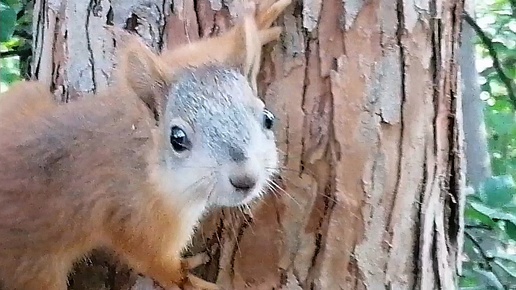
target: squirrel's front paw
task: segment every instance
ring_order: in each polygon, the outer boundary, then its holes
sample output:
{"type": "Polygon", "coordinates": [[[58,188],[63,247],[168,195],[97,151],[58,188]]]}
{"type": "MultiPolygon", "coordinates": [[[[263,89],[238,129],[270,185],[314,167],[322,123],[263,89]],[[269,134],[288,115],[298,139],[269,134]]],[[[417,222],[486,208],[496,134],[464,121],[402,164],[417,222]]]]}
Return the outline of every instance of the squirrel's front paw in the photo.
{"type": "Polygon", "coordinates": [[[194,275],[190,273],[187,276],[188,280],[183,287],[183,290],[220,290],[220,287],[219,287],[215,284],[207,281],[194,275]]]}
{"type": "Polygon", "coordinates": [[[220,287],[213,283],[209,282],[190,273],[187,273],[184,279],[178,285],[173,287],[167,290],[220,290],[220,287]]]}
{"type": "Polygon", "coordinates": [[[206,253],[202,252],[204,253],[199,253],[191,257],[185,258],[182,261],[182,265],[183,269],[187,270],[191,270],[198,267],[199,266],[205,264],[210,260],[209,256],[206,253]]]}
{"type": "Polygon", "coordinates": [[[175,289],[190,290],[220,290],[220,288],[215,284],[204,280],[190,273],[189,271],[209,261],[209,256],[205,253],[199,253],[197,255],[183,259],[181,262],[181,267],[182,273],[184,278],[182,280],[175,289]]]}

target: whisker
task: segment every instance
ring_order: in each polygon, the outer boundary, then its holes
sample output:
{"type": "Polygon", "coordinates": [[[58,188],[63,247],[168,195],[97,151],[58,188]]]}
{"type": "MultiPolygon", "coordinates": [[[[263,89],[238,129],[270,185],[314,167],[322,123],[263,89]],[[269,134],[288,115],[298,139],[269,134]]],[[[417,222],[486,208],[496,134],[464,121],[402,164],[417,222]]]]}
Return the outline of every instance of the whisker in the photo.
{"type": "Polygon", "coordinates": [[[230,210],[231,221],[231,225],[230,223],[231,230],[234,236],[234,240],[236,244],[237,250],[240,255],[242,255],[240,246],[239,245],[238,239],[238,235],[236,231],[235,232],[234,223],[235,219],[232,212],[230,210]]]}
{"type": "Polygon", "coordinates": [[[191,183],[183,192],[183,194],[187,193],[194,188],[200,184],[208,178],[211,174],[210,175],[206,175],[202,176],[197,180],[191,183]]]}
{"type": "Polygon", "coordinates": [[[239,206],[238,208],[240,211],[243,217],[243,221],[245,222],[246,226],[248,226],[253,234],[253,235],[256,234],[252,226],[252,223],[253,222],[249,221],[248,217],[252,219],[251,213],[250,212],[248,213],[244,212],[244,207],[248,209],[249,211],[249,209],[248,205],[244,205],[246,204],[239,206]]]}
{"type": "Polygon", "coordinates": [[[206,191],[198,189],[202,186],[204,186],[207,188],[214,187],[208,191],[208,196],[207,200],[209,200],[209,197],[215,187],[214,185],[210,185],[210,181],[211,182],[215,183],[217,181],[210,177],[213,177],[213,173],[208,174],[210,175],[205,175],[201,177],[188,186],[183,192],[182,194],[189,195],[192,197],[188,199],[188,201],[187,205],[191,205],[191,203],[198,202],[197,197],[206,193],[206,191]],[[207,184],[205,183],[208,182],[207,184]]]}
{"type": "MultiPolygon", "coordinates": [[[[207,198],[208,202],[210,200],[212,195],[215,190],[217,184],[217,180],[218,179],[215,178],[211,179],[213,181],[212,184],[211,188],[208,194],[207,198]]],[[[211,178],[213,177],[214,173],[212,173],[208,176],[211,178]]]]}
{"type": "Polygon", "coordinates": [[[276,171],[287,171],[297,173],[301,172],[298,170],[285,167],[279,167],[277,168],[266,168],[267,170],[271,170],[271,172],[276,171]]]}
{"type": "Polygon", "coordinates": [[[275,187],[276,190],[279,190],[284,193],[289,197],[300,207],[302,207],[300,203],[291,195],[285,190],[277,184],[274,180],[269,180],[270,184],[275,187]]]}
{"type": "Polygon", "coordinates": [[[250,205],[246,204],[243,206],[245,206],[249,213],[247,214],[251,215],[251,218],[254,218],[254,216],[252,216],[252,211],[250,205]]]}
{"type": "MultiPolygon", "coordinates": [[[[221,246],[222,246],[222,243],[220,235],[223,233],[219,233],[217,230],[215,233],[215,235],[217,239],[218,244],[221,246]]],[[[220,222],[223,223],[224,223],[224,221],[220,222]]],[[[218,229],[218,224],[217,227],[218,229]]],[[[213,183],[215,184],[217,183],[213,183]]],[[[215,189],[215,185],[214,186],[215,189]]]]}
{"type": "Polygon", "coordinates": [[[294,169],[287,167],[283,166],[281,166],[277,168],[281,173],[281,171],[285,171],[295,173],[298,175],[304,172],[313,176],[317,176],[317,174],[313,171],[305,166],[304,165],[303,169],[294,169]]]}
{"type": "MultiPolygon", "coordinates": [[[[336,199],[329,194],[322,193],[318,192],[315,193],[318,195],[320,195],[324,197],[329,199],[331,201],[336,203],[338,202],[337,199],[336,199]]],[[[295,173],[299,173],[299,170],[292,169],[288,168],[281,168],[281,170],[290,171],[294,172],[295,173]]],[[[282,188],[279,189],[282,191],[284,191],[284,189],[282,188]]],[[[284,178],[284,180],[288,180],[288,178],[284,178]]],[[[277,184],[274,185],[278,186],[277,184]]],[[[281,176],[284,177],[286,176],[281,176]]],[[[305,169],[306,171],[306,168],[305,169]]]]}
{"type": "MultiPolygon", "coordinates": [[[[209,177],[207,176],[202,176],[202,177],[195,181],[184,189],[182,193],[180,193],[184,195],[189,194],[199,188],[199,186],[203,184],[203,182],[209,177]]],[[[189,206],[191,202],[196,202],[196,198],[189,198],[187,203],[189,206]]]]}
{"type": "Polygon", "coordinates": [[[276,188],[271,185],[269,181],[268,182],[267,187],[270,193],[272,193],[274,197],[279,198],[281,198],[281,196],[276,188]]]}
{"type": "Polygon", "coordinates": [[[320,195],[335,203],[339,203],[338,202],[335,198],[328,194],[322,193],[317,193],[320,195]]]}

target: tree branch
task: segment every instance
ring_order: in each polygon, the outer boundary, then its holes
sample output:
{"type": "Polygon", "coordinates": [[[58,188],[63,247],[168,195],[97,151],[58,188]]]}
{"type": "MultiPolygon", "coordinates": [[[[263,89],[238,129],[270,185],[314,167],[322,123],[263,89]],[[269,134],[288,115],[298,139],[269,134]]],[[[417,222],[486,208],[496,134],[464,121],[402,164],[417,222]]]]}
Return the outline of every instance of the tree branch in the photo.
{"type": "Polygon", "coordinates": [[[509,0],[511,6],[513,17],[516,17],[516,0],[509,0]]]}
{"type": "Polygon", "coordinates": [[[470,229],[476,229],[489,230],[493,230],[492,227],[485,225],[473,225],[467,224],[466,223],[465,228],[470,229]]]}
{"type": "Polygon", "coordinates": [[[493,259],[489,257],[480,244],[469,232],[465,231],[464,230],[464,235],[472,242],[475,248],[477,248],[480,254],[485,261],[486,264],[489,270],[492,271],[492,267],[490,263],[490,261],[493,259]]]}
{"type": "Polygon", "coordinates": [[[14,35],[15,35],[28,40],[32,40],[32,35],[22,30],[17,30],[19,29],[15,30],[14,35]]]}
{"type": "Polygon", "coordinates": [[[508,94],[508,96],[515,110],[516,108],[516,93],[512,83],[513,82],[505,73],[498,57],[498,54],[494,47],[493,42],[485,33],[481,28],[470,15],[466,12],[464,12],[463,15],[464,20],[472,27],[483,43],[486,47],[491,58],[493,62],[493,66],[502,81],[506,87],[508,94]]]}
{"type": "Polygon", "coordinates": [[[19,20],[26,14],[26,10],[28,3],[26,2],[22,4],[22,6],[17,14],[17,20],[19,20]]]}
{"type": "MultiPolygon", "coordinates": [[[[498,281],[500,281],[500,278],[497,273],[493,271],[493,268],[491,264],[492,260],[494,263],[494,258],[488,257],[486,253],[480,244],[468,231],[464,231],[464,235],[473,243],[474,247],[478,249],[481,255],[485,261],[486,265],[487,266],[489,271],[495,276],[498,281]]],[[[507,272],[508,271],[504,269],[504,271],[506,271],[507,272]]]]}
{"type": "Polygon", "coordinates": [[[11,50],[4,52],[0,52],[0,58],[5,58],[13,56],[20,56],[21,58],[25,57],[30,56],[31,52],[31,49],[29,48],[24,48],[26,49],[15,50],[11,50]]]}

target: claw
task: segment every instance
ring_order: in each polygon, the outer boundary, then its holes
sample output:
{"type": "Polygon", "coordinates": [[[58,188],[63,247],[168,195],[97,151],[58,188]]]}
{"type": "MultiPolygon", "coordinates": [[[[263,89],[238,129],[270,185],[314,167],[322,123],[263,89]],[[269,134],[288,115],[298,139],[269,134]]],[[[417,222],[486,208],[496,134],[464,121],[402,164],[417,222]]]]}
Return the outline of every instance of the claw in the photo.
{"type": "Polygon", "coordinates": [[[220,288],[215,284],[198,277],[191,273],[189,271],[201,265],[206,264],[210,260],[209,256],[205,253],[199,253],[195,255],[184,259],[183,258],[182,263],[183,271],[185,272],[186,278],[183,284],[173,290],[179,289],[186,290],[219,290],[220,288]]]}
{"type": "Polygon", "coordinates": [[[183,259],[183,263],[184,263],[186,269],[191,270],[198,267],[199,266],[205,264],[210,260],[209,256],[206,253],[202,252],[204,253],[199,253],[193,256],[186,258],[183,259]]]}
{"type": "Polygon", "coordinates": [[[189,285],[184,285],[188,287],[194,287],[190,289],[203,290],[220,290],[220,288],[215,284],[207,281],[192,274],[188,274],[189,285]]]}

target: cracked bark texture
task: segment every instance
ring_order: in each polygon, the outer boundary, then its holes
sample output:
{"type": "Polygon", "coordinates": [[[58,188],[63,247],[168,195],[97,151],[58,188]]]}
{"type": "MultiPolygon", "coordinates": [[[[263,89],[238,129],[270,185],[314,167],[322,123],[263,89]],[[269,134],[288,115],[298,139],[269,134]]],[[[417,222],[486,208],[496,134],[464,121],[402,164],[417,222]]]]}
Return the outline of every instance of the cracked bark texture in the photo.
{"type": "MultiPolygon", "coordinates": [[[[427,0],[297,0],[277,22],[285,28],[282,41],[266,46],[259,81],[259,94],[278,117],[277,135],[279,147],[284,155],[282,163],[283,172],[279,182],[284,190],[271,194],[247,212],[225,209],[211,214],[201,223],[188,254],[205,251],[210,255],[212,261],[196,270],[197,274],[228,289],[455,289],[456,275],[460,270],[464,197],[462,110],[457,61],[463,1],[427,0]]],[[[109,84],[118,42],[103,27],[106,23],[137,32],[156,50],[220,33],[233,24],[240,1],[220,0],[135,0],[119,1],[97,0],[35,0],[34,52],[32,74],[49,85],[61,101],[72,101],[85,92],[94,91],[109,84]]],[[[150,280],[131,273],[107,254],[99,251],[77,266],[71,278],[71,289],[157,289],[150,280]]]]}

